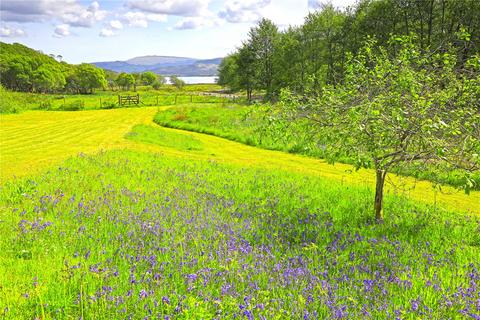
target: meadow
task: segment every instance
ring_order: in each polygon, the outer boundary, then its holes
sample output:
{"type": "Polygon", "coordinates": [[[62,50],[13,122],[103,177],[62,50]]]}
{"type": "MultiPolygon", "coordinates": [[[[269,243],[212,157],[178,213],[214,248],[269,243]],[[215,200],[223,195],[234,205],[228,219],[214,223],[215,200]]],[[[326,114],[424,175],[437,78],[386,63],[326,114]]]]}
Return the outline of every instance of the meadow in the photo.
{"type": "Polygon", "coordinates": [[[388,221],[381,226],[372,221],[369,206],[372,193],[368,188],[349,186],[346,194],[344,186],[331,181],[277,170],[251,169],[205,161],[182,160],[157,154],[128,151],[111,151],[101,154],[74,158],[35,177],[5,184],[2,190],[4,210],[2,225],[2,309],[6,318],[67,318],[80,317],[86,319],[139,318],[293,318],[456,318],[478,312],[478,287],[479,217],[466,217],[414,204],[400,197],[387,197],[388,221]]]}
{"type": "Polygon", "coordinates": [[[87,110],[110,109],[119,108],[118,101],[118,95],[130,95],[135,96],[138,94],[140,98],[140,105],[131,105],[126,107],[164,106],[191,103],[199,104],[218,103],[224,103],[234,99],[238,101],[239,98],[229,97],[221,94],[221,87],[216,85],[210,85],[195,84],[193,85],[186,85],[181,89],[175,88],[174,86],[166,85],[157,90],[154,89],[149,86],[138,86],[137,91],[109,90],[98,90],[93,94],[88,95],[80,94],[49,94],[35,93],[15,92],[6,90],[0,87],[0,93],[2,97],[0,104],[0,113],[19,113],[26,110],[59,111],[76,111],[87,110]]]}
{"type": "Polygon", "coordinates": [[[373,171],[357,170],[346,164],[331,165],[322,160],[276,151],[261,149],[210,135],[161,127],[152,122],[156,113],[169,107],[154,107],[69,112],[49,111],[30,111],[2,116],[2,146],[0,205],[0,251],[1,315],[7,319],[106,319],[117,318],[210,319],[243,318],[247,319],[338,318],[359,319],[474,318],[480,311],[478,303],[480,239],[479,191],[468,196],[452,188],[433,189],[431,183],[392,175],[386,198],[386,221],[377,225],[371,213],[373,171]]]}
{"type": "MultiPolygon", "coordinates": [[[[189,105],[173,106],[156,114],[154,121],[161,126],[186,130],[213,135],[246,144],[272,150],[276,150],[326,159],[330,156],[326,154],[324,146],[327,142],[322,140],[322,136],[318,136],[313,139],[305,128],[312,124],[307,122],[293,123],[288,127],[281,127],[282,134],[277,130],[269,117],[275,116],[275,107],[269,104],[256,104],[252,105],[229,103],[221,105],[215,104],[202,106],[198,105],[189,105]]],[[[461,171],[448,169],[444,166],[438,166],[419,164],[410,164],[395,171],[395,173],[420,179],[432,181],[441,185],[446,184],[451,186],[460,187],[465,184],[465,175],[461,171]]],[[[480,173],[476,172],[470,177],[474,183],[472,188],[480,191],[480,173]]],[[[353,159],[340,155],[332,160],[354,165],[353,159]]]]}

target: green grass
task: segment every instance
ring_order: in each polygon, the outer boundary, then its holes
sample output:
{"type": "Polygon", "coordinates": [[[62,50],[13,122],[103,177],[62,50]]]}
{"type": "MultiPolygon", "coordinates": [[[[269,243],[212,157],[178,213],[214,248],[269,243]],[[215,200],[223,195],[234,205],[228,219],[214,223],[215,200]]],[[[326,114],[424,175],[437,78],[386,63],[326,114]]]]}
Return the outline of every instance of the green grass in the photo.
{"type": "MultiPolygon", "coordinates": [[[[291,123],[289,127],[281,128],[281,130],[272,130],[268,129],[269,116],[272,111],[266,106],[257,105],[249,106],[238,104],[230,103],[225,105],[216,104],[204,105],[175,106],[156,114],[154,121],[162,126],[209,134],[254,146],[275,150],[306,155],[319,158],[328,158],[321,146],[326,143],[319,137],[311,138],[305,126],[311,125],[307,123],[295,124],[291,123]]],[[[410,165],[394,172],[406,176],[414,177],[418,179],[433,181],[439,184],[445,184],[457,187],[461,187],[466,184],[466,177],[461,171],[449,169],[441,166],[437,167],[421,164],[423,165],[410,165]]],[[[476,172],[471,177],[475,184],[473,190],[480,190],[480,172],[476,172]]],[[[353,164],[352,160],[344,156],[334,160],[344,163],[353,164]]]]}
{"type": "Polygon", "coordinates": [[[208,161],[193,161],[157,154],[127,151],[111,151],[94,156],[75,157],[41,175],[5,183],[0,191],[0,251],[0,314],[7,319],[60,318],[107,319],[117,318],[173,317],[182,319],[264,317],[268,319],[317,318],[332,318],[341,313],[351,318],[382,319],[397,312],[404,318],[459,318],[464,311],[474,313],[478,291],[480,243],[478,219],[414,204],[401,197],[388,195],[385,202],[388,212],[386,223],[379,225],[372,222],[371,205],[372,189],[340,184],[334,181],[280,170],[247,168],[208,161]]]}
{"type": "MultiPolygon", "coordinates": [[[[0,115],[0,179],[2,183],[16,178],[31,175],[78,154],[93,154],[101,150],[122,149],[141,151],[156,152],[185,159],[210,160],[247,167],[258,167],[299,173],[326,178],[344,184],[370,187],[374,186],[375,173],[371,170],[355,170],[352,166],[339,163],[332,165],[323,160],[286,153],[257,148],[214,136],[168,128],[156,128],[152,120],[156,112],[166,107],[157,108],[128,108],[109,110],[95,110],[74,112],[28,111],[18,114],[0,115]],[[193,138],[202,144],[202,150],[186,150],[164,141],[160,139],[148,143],[125,138],[134,126],[140,124],[145,124],[144,130],[152,131],[145,136],[157,137],[159,132],[174,136],[183,135],[187,139],[193,138]]],[[[405,195],[410,199],[439,206],[445,209],[479,214],[480,192],[473,192],[469,195],[447,186],[440,190],[432,188],[431,183],[391,174],[387,178],[386,192],[405,195]]]]}
{"type": "MultiPolygon", "coordinates": [[[[118,95],[140,95],[140,106],[158,106],[173,105],[191,103],[202,104],[207,103],[224,103],[227,99],[217,95],[221,88],[216,85],[187,85],[181,90],[169,85],[163,86],[159,90],[155,90],[149,87],[138,87],[137,92],[129,91],[96,90],[95,94],[87,95],[63,94],[41,94],[17,92],[13,92],[0,88],[0,113],[16,113],[28,110],[69,111],[91,110],[119,108],[118,101],[118,95]],[[204,95],[208,93],[211,95],[204,95]]],[[[134,107],[137,105],[132,105],[129,107],[134,107]]]]}
{"type": "Polygon", "coordinates": [[[232,104],[225,106],[217,105],[200,106],[196,105],[174,107],[163,110],[155,116],[154,121],[158,124],[163,126],[209,134],[252,145],[257,144],[258,141],[250,140],[258,138],[254,131],[258,128],[258,123],[250,120],[249,114],[253,111],[251,106],[232,104]]]}
{"type": "Polygon", "coordinates": [[[137,125],[132,128],[132,131],[125,136],[126,138],[134,141],[148,143],[166,147],[175,148],[181,150],[189,150],[193,151],[197,150],[202,150],[203,146],[200,141],[188,135],[167,131],[160,127],[144,125],[137,125]]]}

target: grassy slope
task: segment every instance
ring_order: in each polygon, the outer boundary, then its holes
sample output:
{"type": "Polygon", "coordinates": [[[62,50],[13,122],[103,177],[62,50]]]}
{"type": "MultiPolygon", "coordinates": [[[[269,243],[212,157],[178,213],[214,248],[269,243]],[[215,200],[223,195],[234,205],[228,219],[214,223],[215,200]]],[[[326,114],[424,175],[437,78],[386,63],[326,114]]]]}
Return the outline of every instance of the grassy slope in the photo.
{"type": "MultiPolygon", "coordinates": [[[[217,104],[197,105],[189,107],[181,106],[173,106],[167,110],[163,110],[156,115],[154,121],[165,127],[180,129],[209,134],[250,145],[273,150],[277,150],[325,159],[327,155],[321,146],[325,143],[320,136],[313,139],[306,133],[310,132],[303,127],[295,128],[282,128],[278,131],[273,132],[265,127],[267,120],[264,115],[275,111],[260,111],[264,106],[255,105],[251,106],[232,104],[221,105],[217,104]],[[277,132],[284,132],[283,136],[277,132]]],[[[394,173],[426,180],[435,181],[439,184],[444,184],[456,187],[464,186],[466,182],[464,174],[461,170],[448,170],[444,167],[436,168],[419,164],[411,164],[394,173]]],[[[480,172],[476,172],[471,177],[475,183],[474,189],[480,191],[480,172]]],[[[334,159],[343,163],[352,164],[352,159],[345,156],[334,159]]],[[[305,123],[304,127],[312,124],[305,123]]]]}
{"type": "MultiPolygon", "coordinates": [[[[164,131],[192,137],[203,145],[201,150],[187,150],[147,143],[140,143],[124,137],[135,124],[148,124],[155,126],[151,121],[157,108],[140,108],[97,111],[67,112],[27,112],[17,115],[1,115],[0,138],[1,160],[0,169],[2,181],[15,175],[20,176],[31,174],[78,153],[92,153],[102,149],[123,148],[144,151],[153,151],[188,159],[208,159],[245,166],[281,169],[293,172],[299,172],[335,180],[342,183],[369,186],[373,186],[374,176],[372,170],[362,170],[355,172],[351,166],[342,164],[329,165],[324,161],[286,153],[260,149],[212,136],[172,129],[163,128],[164,131]]],[[[436,204],[447,209],[480,213],[480,192],[474,192],[468,196],[452,188],[444,187],[441,192],[434,191],[429,182],[391,175],[387,185],[389,192],[401,194],[415,200],[436,204]]]]}
{"type": "Polygon", "coordinates": [[[99,155],[74,158],[39,176],[6,184],[0,192],[0,203],[9,207],[0,215],[0,252],[0,317],[4,311],[7,319],[60,318],[107,319],[175,316],[180,319],[245,318],[264,316],[268,319],[315,319],[319,318],[382,319],[394,313],[406,319],[423,318],[453,318],[475,312],[479,281],[478,262],[480,239],[475,231],[480,221],[435,210],[430,207],[413,205],[401,197],[387,196],[386,202],[390,210],[387,222],[381,225],[372,223],[370,208],[372,193],[368,188],[343,186],[335,181],[276,169],[265,170],[203,161],[182,160],[175,157],[128,151],[112,151],[99,155]]]}

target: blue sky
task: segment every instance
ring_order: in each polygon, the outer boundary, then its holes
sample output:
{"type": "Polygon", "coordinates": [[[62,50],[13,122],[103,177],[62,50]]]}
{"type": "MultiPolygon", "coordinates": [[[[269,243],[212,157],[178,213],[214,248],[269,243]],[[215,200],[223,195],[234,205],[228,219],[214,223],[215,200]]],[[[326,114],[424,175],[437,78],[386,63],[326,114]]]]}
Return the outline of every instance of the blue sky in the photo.
{"type": "Polygon", "coordinates": [[[167,55],[200,58],[222,57],[234,50],[246,36],[250,28],[262,17],[269,18],[281,27],[301,24],[308,12],[317,9],[319,4],[330,2],[339,8],[354,4],[356,0],[171,0],[12,0],[0,0],[0,31],[1,41],[10,43],[18,42],[50,54],[62,55],[65,61],[72,63],[102,61],[123,60],[144,55],[167,55]]]}

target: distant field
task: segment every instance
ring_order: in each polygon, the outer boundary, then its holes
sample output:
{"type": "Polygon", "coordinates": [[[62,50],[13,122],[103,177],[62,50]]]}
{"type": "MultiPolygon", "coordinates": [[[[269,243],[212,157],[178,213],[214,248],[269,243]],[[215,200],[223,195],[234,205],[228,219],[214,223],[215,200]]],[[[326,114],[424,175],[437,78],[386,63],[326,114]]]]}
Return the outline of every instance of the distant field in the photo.
{"type": "Polygon", "coordinates": [[[95,94],[87,95],[59,94],[42,94],[6,91],[0,87],[0,113],[17,113],[26,110],[61,111],[68,111],[91,110],[119,108],[118,101],[118,95],[140,95],[140,107],[151,106],[155,106],[176,105],[186,103],[220,103],[228,100],[219,93],[222,89],[220,86],[212,84],[197,85],[187,85],[181,90],[169,85],[165,85],[158,90],[155,90],[150,87],[139,87],[136,92],[132,91],[125,91],[97,90],[95,94]]]}
{"type": "Polygon", "coordinates": [[[31,111],[16,115],[2,115],[0,132],[1,138],[0,144],[1,154],[1,172],[0,176],[2,179],[31,174],[67,158],[82,153],[90,153],[108,149],[125,147],[129,142],[122,137],[136,124],[151,122],[151,118],[156,113],[156,108],[140,108],[136,109],[126,109],[95,111],[69,112],[55,112],[31,111]]]}

